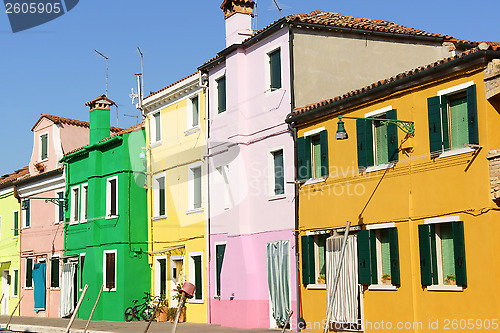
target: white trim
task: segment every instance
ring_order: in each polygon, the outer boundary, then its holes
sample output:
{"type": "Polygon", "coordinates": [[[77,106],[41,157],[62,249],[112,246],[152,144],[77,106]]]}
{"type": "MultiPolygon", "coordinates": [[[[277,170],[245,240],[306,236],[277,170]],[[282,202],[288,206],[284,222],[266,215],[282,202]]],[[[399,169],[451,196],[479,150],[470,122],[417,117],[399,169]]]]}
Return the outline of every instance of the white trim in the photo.
{"type": "Polygon", "coordinates": [[[455,222],[460,221],[460,216],[458,215],[455,216],[440,217],[434,218],[424,219],[424,224],[445,223],[446,222],[455,222]]]}
{"type": "Polygon", "coordinates": [[[390,105],[385,107],[366,113],[365,113],[364,117],[366,118],[370,118],[379,116],[384,114],[393,109],[392,105],[390,105]]]}
{"type": "Polygon", "coordinates": [[[382,290],[397,291],[398,289],[398,287],[394,285],[375,284],[374,284],[368,286],[368,290],[382,290]]]}
{"type": "Polygon", "coordinates": [[[330,233],[331,229],[326,229],[324,230],[320,230],[306,231],[306,236],[313,236],[317,235],[326,234],[330,233]]]}
{"type": "Polygon", "coordinates": [[[195,252],[189,252],[188,255],[188,264],[189,268],[188,275],[188,281],[190,282],[198,288],[201,288],[202,294],[201,299],[195,299],[194,297],[188,300],[189,303],[195,303],[200,304],[204,303],[205,298],[204,285],[204,258],[203,251],[197,251],[195,252]],[[193,257],[197,257],[195,256],[200,256],[201,258],[201,286],[196,286],[195,282],[195,270],[194,261],[193,257]]]}
{"type": "Polygon", "coordinates": [[[27,263],[28,259],[31,259],[32,266],[31,273],[33,277],[33,269],[35,262],[35,258],[30,256],[31,257],[26,257],[24,261],[24,284],[23,282],[24,289],[33,289],[33,281],[31,278],[31,287],[27,287],[26,284],[27,278],[26,280],[27,267],[27,263]]]}
{"type": "Polygon", "coordinates": [[[156,146],[161,144],[163,135],[162,130],[161,108],[159,111],[153,112],[149,114],[150,120],[149,118],[150,130],[150,147],[153,148],[153,145],[156,146]],[[158,141],[156,138],[156,130],[159,125],[160,133],[160,138],[158,141]],[[158,121],[159,119],[159,124],[157,124],[155,116],[157,114],[159,114],[158,121]]]}
{"type": "MultiPolygon", "coordinates": [[[[176,284],[180,282],[181,280],[185,282],[186,280],[186,276],[185,255],[178,255],[172,256],[171,254],[170,259],[170,268],[169,273],[167,276],[171,278],[166,280],[170,282],[170,290],[172,290],[176,288],[176,284]],[[182,261],[183,274],[181,275],[180,276],[181,272],[176,271],[176,280],[174,283],[173,279],[173,275],[174,261],[182,261]]],[[[173,291],[170,293],[171,297],[170,304],[171,302],[171,307],[177,307],[178,301],[173,299],[173,291]]],[[[167,287],[168,289],[168,285],[167,283],[167,287]]],[[[174,267],[177,268],[177,266],[174,267]]]]}
{"type": "Polygon", "coordinates": [[[117,267],[118,261],[117,254],[117,250],[107,250],[103,251],[103,282],[104,288],[103,286],[103,291],[116,291],[117,289],[117,267]],[[114,266],[115,272],[114,277],[115,279],[114,284],[115,288],[110,289],[106,287],[106,272],[107,274],[106,265],[106,254],[108,254],[109,253],[114,253],[115,255],[115,268],[114,266]]]}
{"type": "Polygon", "coordinates": [[[50,270],[48,276],[49,274],[49,286],[50,290],[60,290],[61,282],[61,271],[62,273],[61,264],[61,258],[59,254],[55,254],[50,257],[50,270]],[[55,259],[53,258],[58,258],[58,273],[59,277],[58,282],[59,286],[57,287],[53,287],[51,286],[52,282],[52,259],[55,259]]]}
{"type": "Polygon", "coordinates": [[[88,183],[83,183],[85,184],[81,184],[80,197],[80,223],[84,223],[87,222],[88,218],[88,183]],[[87,215],[87,217],[84,216],[87,215]]]}
{"type": "Polygon", "coordinates": [[[285,165],[286,167],[285,156],[285,148],[283,145],[268,149],[268,190],[268,199],[271,200],[283,197],[286,197],[286,170],[285,165]],[[282,150],[283,162],[283,174],[284,184],[283,193],[279,194],[274,194],[275,186],[275,179],[276,181],[275,172],[274,157],[274,153],[278,152],[282,150]]]}
{"type": "Polygon", "coordinates": [[[202,206],[201,208],[186,210],[185,214],[187,215],[191,215],[199,213],[204,212],[204,208],[202,206]]]}
{"type": "Polygon", "coordinates": [[[63,173],[45,180],[27,185],[23,185],[19,186],[18,191],[19,196],[23,198],[34,196],[41,193],[44,193],[55,190],[64,190],[66,185],[65,171],[63,173]]]}
{"type": "Polygon", "coordinates": [[[204,206],[203,187],[204,177],[203,162],[196,162],[188,165],[188,208],[186,214],[189,212],[194,212],[197,210],[203,210],[204,206]],[[194,169],[200,168],[200,181],[201,181],[200,185],[201,205],[200,207],[194,207],[194,196],[195,192],[194,175],[194,169]]]}
{"type": "Polygon", "coordinates": [[[437,94],[439,96],[446,95],[464,90],[470,86],[474,85],[474,81],[471,81],[461,84],[448,88],[438,91],[437,94]]]}
{"type": "Polygon", "coordinates": [[[452,291],[459,292],[463,291],[463,287],[462,286],[454,285],[430,285],[428,286],[427,287],[427,291],[452,291]]]}
{"type": "MultiPolygon", "coordinates": [[[[214,261],[214,267],[213,271],[214,277],[213,275],[214,281],[214,287],[213,292],[214,298],[216,298],[220,299],[220,295],[217,294],[218,285],[217,284],[217,260],[216,256],[217,252],[217,246],[220,245],[226,245],[226,247],[225,252],[227,249],[227,241],[216,241],[218,242],[214,242],[214,250],[213,248],[214,257],[213,255],[214,261]]],[[[224,253],[224,258],[226,255],[224,251],[224,253]]]]}
{"type": "Polygon", "coordinates": [[[395,223],[393,222],[387,222],[389,223],[384,223],[370,224],[366,225],[366,230],[382,229],[395,227],[395,223]]]}
{"type": "Polygon", "coordinates": [[[17,298],[19,296],[20,288],[20,272],[19,274],[20,269],[18,268],[11,268],[11,290],[11,297],[17,298]],[[17,287],[14,282],[15,282],[14,275],[14,271],[17,271],[17,278],[18,276],[17,287]],[[17,295],[14,294],[14,290],[16,286],[17,288],[17,295]]]}
{"type": "Polygon", "coordinates": [[[155,255],[154,258],[154,295],[157,296],[161,296],[161,280],[160,282],[161,274],[160,270],[161,264],[160,266],[159,260],[165,259],[165,297],[168,297],[168,288],[167,284],[168,280],[168,267],[167,263],[168,255],[155,255]]]}
{"type": "Polygon", "coordinates": [[[307,287],[308,290],[326,290],[326,284],[308,284],[307,287]]]}
{"type": "MultiPolygon", "coordinates": [[[[186,114],[187,118],[187,121],[185,135],[189,135],[195,131],[200,129],[201,123],[201,118],[200,120],[201,112],[201,106],[200,104],[201,100],[200,96],[199,91],[198,91],[194,93],[187,96],[186,95],[187,110],[186,114]],[[193,121],[193,105],[192,100],[197,97],[198,99],[198,124],[195,126],[192,125],[193,121]]],[[[177,102],[183,101],[182,100],[182,99],[178,101],[177,102]]]]}
{"type": "Polygon", "coordinates": [[[60,125],[55,123],[52,127],[52,131],[53,145],[55,152],[57,160],[57,166],[59,167],[63,165],[63,163],[59,162],[63,157],[64,155],[63,149],[61,141],[60,129],[60,125]]]}
{"type": "Polygon", "coordinates": [[[462,148],[458,148],[445,151],[440,154],[439,157],[440,158],[448,157],[473,152],[475,151],[475,149],[468,147],[464,147],[462,148]]]}
{"type": "Polygon", "coordinates": [[[325,130],[325,126],[321,127],[308,131],[303,134],[303,137],[306,137],[314,135],[319,133],[324,130],[325,130]]]}
{"type": "Polygon", "coordinates": [[[70,225],[76,224],[79,222],[80,218],[80,208],[81,200],[80,185],[75,186],[71,187],[70,193],[71,197],[70,214],[70,225]],[[77,207],[75,207],[75,190],[78,191],[78,200],[77,207]],[[75,209],[78,210],[78,217],[76,220],[75,217],[75,209]]]}
{"type": "Polygon", "coordinates": [[[167,209],[167,181],[166,172],[162,172],[154,175],[153,178],[153,214],[152,218],[153,220],[158,219],[162,219],[166,218],[168,214],[167,209]],[[163,177],[165,182],[164,187],[165,185],[165,214],[161,215],[159,213],[160,206],[159,203],[159,190],[158,179],[162,178],[163,177]]]}
{"type": "MultiPolygon", "coordinates": [[[[391,162],[389,163],[383,164],[367,167],[365,170],[366,173],[374,172],[392,168],[394,167],[396,163],[395,162],[391,162]]],[[[376,144],[375,142],[374,144],[376,144]]]]}
{"type": "Polygon", "coordinates": [[[110,219],[119,217],[119,192],[120,194],[118,176],[113,176],[106,179],[106,215],[105,219],[110,219]],[[111,215],[111,190],[110,181],[112,180],[116,180],[116,215],[111,215]]]}
{"type": "Polygon", "coordinates": [[[304,184],[305,185],[309,185],[318,183],[327,181],[325,177],[321,177],[319,178],[311,178],[307,180],[304,184]]]}

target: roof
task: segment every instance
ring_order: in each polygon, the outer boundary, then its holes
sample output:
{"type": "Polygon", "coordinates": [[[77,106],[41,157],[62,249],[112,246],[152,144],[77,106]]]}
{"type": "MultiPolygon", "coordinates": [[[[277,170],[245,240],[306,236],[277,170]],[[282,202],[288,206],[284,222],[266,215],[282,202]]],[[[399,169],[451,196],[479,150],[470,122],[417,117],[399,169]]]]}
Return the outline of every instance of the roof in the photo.
{"type": "Polygon", "coordinates": [[[90,106],[96,102],[97,101],[103,100],[107,101],[110,105],[117,105],[113,101],[107,98],[105,94],[102,95],[86,103],[85,102],[85,106],[90,106]]]}
{"type": "Polygon", "coordinates": [[[15,181],[24,176],[28,174],[29,174],[29,168],[30,167],[26,166],[21,169],[17,170],[10,174],[4,175],[0,177],[0,186],[2,186],[15,181]]]}
{"type": "MultiPolygon", "coordinates": [[[[447,41],[454,42],[476,46],[478,42],[457,39],[447,35],[432,33],[405,26],[386,20],[381,20],[357,17],[319,10],[314,11],[306,14],[297,14],[289,15],[284,18],[274,22],[253,34],[242,42],[242,44],[248,43],[256,38],[255,37],[278,25],[276,23],[283,21],[290,23],[298,23],[328,27],[347,29],[351,31],[365,31],[387,33],[397,35],[401,37],[412,37],[435,38],[447,41]]],[[[217,56],[204,63],[202,67],[224,56],[222,51],[217,56]]]]}
{"type": "Polygon", "coordinates": [[[155,92],[150,92],[150,94],[144,99],[146,99],[165,90],[166,90],[171,87],[172,87],[177,84],[191,77],[195,76],[198,72],[195,72],[167,86],[155,92]]]}
{"type": "Polygon", "coordinates": [[[479,46],[464,52],[462,54],[446,58],[427,65],[418,67],[402,73],[400,73],[392,77],[377,81],[365,87],[357,89],[336,97],[324,100],[318,102],[294,109],[291,114],[292,117],[302,114],[310,112],[319,108],[327,106],[334,103],[352,98],[356,96],[384,86],[390,83],[397,83],[404,78],[410,77],[418,73],[432,69],[433,69],[455,60],[460,59],[472,54],[487,50],[500,51],[500,43],[494,42],[481,42],[479,46]]]}
{"type": "MultiPolygon", "coordinates": [[[[89,123],[84,121],[67,118],[62,117],[53,115],[45,114],[41,114],[41,116],[40,117],[32,128],[31,131],[33,131],[43,118],[46,118],[56,124],[65,124],[82,127],[89,128],[89,123]]],[[[111,127],[111,131],[114,132],[118,132],[122,130],[121,128],[113,127],[111,127]]]]}
{"type": "MultiPolygon", "coordinates": [[[[252,0],[239,0],[235,1],[238,2],[248,4],[254,4],[256,3],[252,0]]],[[[224,0],[221,6],[220,7],[222,10],[226,4],[229,0],[224,0]]]]}

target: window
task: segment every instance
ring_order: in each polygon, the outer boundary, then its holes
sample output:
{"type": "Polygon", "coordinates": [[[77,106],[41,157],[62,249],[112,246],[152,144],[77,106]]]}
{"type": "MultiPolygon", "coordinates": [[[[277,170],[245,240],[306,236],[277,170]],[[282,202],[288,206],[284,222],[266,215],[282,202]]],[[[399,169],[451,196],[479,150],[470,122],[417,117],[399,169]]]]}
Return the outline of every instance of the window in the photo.
{"type": "Polygon", "coordinates": [[[217,87],[217,95],[218,113],[222,113],[226,111],[226,80],[225,76],[220,77],[217,81],[216,79],[217,87]]]}
{"type": "Polygon", "coordinates": [[[195,128],[199,126],[200,115],[199,108],[199,96],[197,95],[193,97],[188,99],[189,103],[188,104],[188,129],[191,128],[195,128]]]}
{"type": "Polygon", "coordinates": [[[427,290],[433,290],[432,285],[467,286],[465,251],[463,222],[459,221],[454,222],[434,223],[428,223],[418,226],[419,236],[420,255],[421,277],[421,284],[427,286],[427,290]]]}
{"type": "Polygon", "coordinates": [[[83,222],[87,221],[88,215],[88,184],[83,184],[82,187],[81,212],[81,216],[82,222],[83,222]]]}
{"type": "Polygon", "coordinates": [[[85,253],[81,253],[79,257],[80,261],[79,266],[79,274],[80,286],[80,290],[83,290],[83,288],[84,282],[83,284],[84,278],[83,280],[84,275],[84,271],[85,253]]]}
{"type": "Polygon", "coordinates": [[[438,92],[438,96],[428,98],[428,111],[429,133],[430,150],[431,154],[439,153],[453,149],[465,148],[465,144],[479,144],[478,134],[477,113],[476,87],[472,81],[467,83],[438,92]]]}
{"type": "Polygon", "coordinates": [[[280,50],[278,47],[278,49],[268,54],[269,60],[269,69],[270,85],[270,89],[271,91],[279,89],[282,87],[281,76],[281,59],[280,50]]]}
{"type": "Polygon", "coordinates": [[[116,291],[116,274],[117,270],[116,263],[116,250],[112,250],[108,251],[104,251],[104,272],[103,276],[104,280],[103,282],[105,287],[104,288],[105,291],[116,291]]]}
{"type": "Polygon", "coordinates": [[[33,286],[32,274],[33,270],[33,258],[26,258],[25,261],[26,266],[25,267],[25,288],[32,288],[33,286]]]}
{"type": "Polygon", "coordinates": [[[40,160],[46,160],[48,157],[48,134],[46,133],[41,135],[40,136],[40,160]]]}
{"type": "Polygon", "coordinates": [[[369,225],[374,229],[359,231],[357,235],[358,251],[358,271],[359,273],[358,280],[360,284],[369,285],[389,285],[400,286],[400,280],[398,239],[397,227],[382,227],[375,225],[369,225]]]}
{"type": "Polygon", "coordinates": [[[203,300],[203,280],[202,276],[203,272],[202,265],[202,253],[191,253],[190,256],[190,261],[189,265],[190,273],[190,282],[196,286],[193,300],[203,300]]]}
{"type": "Polygon", "coordinates": [[[320,131],[314,130],[309,133],[304,133],[304,137],[298,138],[297,143],[298,169],[298,180],[306,180],[312,178],[319,178],[328,176],[329,172],[328,157],[328,138],[327,131],[322,128],[320,131]]]}
{"type": "Polygon", "coordinates": [[[188,205],[190,210],[202,209],[202,170],[201,163],[196,163],[189,166],[189,173],[188,177],[189,189],[188,205]]]}
{"type": "Polygon", "coordinates": [[[106,217],[117,217],[118,215],[118,177],[111,177],[113,178],[108,178],[107,183],[106,206],[106,217]]]}
{"type": "Polygon", "coordinates": [[[219,178],[221,183],[223,187],[222,192],[223,190],[223,197],[224,199],[223,204],[223,208],[225,209],[229,209],[230,205],[230,198],[229,177],[229,165],[224,165],[216,168],[218,172],[219,178]]]}
{"type": "Polygon", "coordinates": [[[159,142],[162,140],[161,133],[161,115],[160,111],[157,112],[151,115],[150,122],[150,127],[151,143],[154,143],[159,142]]]}
{"type": "MultiPolygon", "coordinates": [[[[361,170],[376,165],[382,165],[398,161],[398,154],[399,148],[398,144],[397,125],[393,124],[384,123],[380,121],[370,121],[359,119],[356,122],[357,146],[358,166],[361,170]]],[[[370,118],[387,119],[397,120],[397,110],[388,107],[366,115],[365,116],[370,118]],[[377,115],[369,115],[374,113],[377,115]]]]}
{"type": "Polygon", "coordinates": [[[302,254],[302,268],[303,284],[326,284],[326,239],[331,235],[325,231],[322,234],[301,236],[302,254]]]}
{"type": "Polygon", "coordinates": [[[153,193],[154,197],[154,217],[162,217],[166,216],[166,174],[162,173],[154,177],[154,189],[153,193]]]}
{"type": "Polygon", "coordinates": [[[272,151],[270,153],[271,160],[270,167],[270,195],[272,196],[281,195],[285,193],[285,178],[284,163],[283,148],[278,150],[272,151]]]}
{"type": "Polygon", "coordinates": [[[24,199],[23,201],[24,209],[24,213],[23,215],[24,219],[23,224],[24,222],[24,228],[29,228],[31,224],[30,217],[30,199],[24,199]]]}
{"type": "Polygon", "coordinates": [[[71,222],[76,223],[79,221],[80,197],[80,188],[78,186],[71,188],[71,222]]]}
{"type": "Polygon", "coordinates": [[[216,294],[218,296],[222,295],[221,294],[221,274],[226,246],[226,244],[216,244],[216,294]]]}
{"type": "Polygon", "coordinates": [[[20,211],[16,210],[14,211],[13,212],[13,237],[18,237],[19,233],[19,212],[20,211]]]}
{"type": "Polygon", "coordinates": [[[12,290],[12,295],[13,297],[17,297],[19,293],[19,270],[17,269],[13,269],[12,272],[13,277],[12,290]]]}
{"type": "Polygon", "coordinates": [[[56,197],[60,199],[57,205],[55,205],[56,213],[56,223],[59,223],[64,222],[64,213],[65,215],[64,206],[64,192],[56,192],[56,197]]]}
{"type": "Polygon", "coordinates": [[[158,270],[159,274],[159,285],[157,282],[157,286],[160,288],[156,290],[160,293],[158,294],[166,299],[167,291],[166,285],[167,279],[167,265],[166,258],[160,258],[158,259],[157,260],[157,267],[159,266],[158,270]]]}
{"type": "Polygon", "coordinates": [[[50,262],[51,264],[51,274],[50,287],[53,288],[59,288],[59,273],[60,269],[59,262],[59,257],[52,257],[50,262]]]}

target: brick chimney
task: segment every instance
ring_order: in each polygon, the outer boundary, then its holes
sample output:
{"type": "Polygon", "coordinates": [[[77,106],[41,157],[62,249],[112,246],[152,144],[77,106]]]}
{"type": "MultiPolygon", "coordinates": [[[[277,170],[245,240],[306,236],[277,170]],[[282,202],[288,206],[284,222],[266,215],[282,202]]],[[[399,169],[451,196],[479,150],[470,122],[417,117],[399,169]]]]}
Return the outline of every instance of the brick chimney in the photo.
{"type": "Polygon", "coordinates": [[[252,23],[253,11],[255,4],[254,0],[224,0],[220,8],[223,10],[224,14],[226,30],[226,48],[234,44],[239,44],[253,34],[251,27],[252,23]]]}
{"type": "Polygon", "coordinates": [[[86,103],[85,106],[89,106],[90,110],[90,125],[89,144],[91,145],[97,143],[102,140],[110,136],[110,106],[116,104],[105,96],[107,95],[101,95],[101,96],[93,100],[86,103]]]}

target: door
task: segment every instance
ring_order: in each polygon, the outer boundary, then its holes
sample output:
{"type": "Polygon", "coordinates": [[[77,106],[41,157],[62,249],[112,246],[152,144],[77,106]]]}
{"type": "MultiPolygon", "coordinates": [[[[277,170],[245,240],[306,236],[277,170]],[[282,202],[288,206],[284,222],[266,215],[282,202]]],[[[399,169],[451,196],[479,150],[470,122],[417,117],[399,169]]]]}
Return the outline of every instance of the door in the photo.
{"type": "Polygon", "coordinates": [[[167,296],[167,260],[166,256],[156,256],[155,275],[155,296],[160,296],[164,298],[168,297],[167,296]]]}
{"type": "Polygon", "coordinates": [[[68,317],[73,313],[75,300],[75,291],[76,287],[74,282],[76,274],[75,275],[77,264],[74,262],[68,262],[63,264],[62,270],[61,287],[60,295],[59,316],[62,317],[68,317]]]}
{"type": "Polygon", "coordinates": [[[172,307],[177,307],[178,303],[178,300],[173,299],[176,293],[174,290],[178,284],[182,284],[185,281],[184,276],[183,265],[184,261],[183,256],[172,256],[171,259],[171,276],[170,274],[171,280],[170,278],[171,282],[172,298],[171,296],[172,307]]]}
{"type": "Polygon", "coordinates": [[[44,311],[46,302],[46,261],[40,262],[34,265],[32,274],[33,278],[34,286],[34,311],[44,311]]]}
{"type": "Polygon", "coordinates": [[[5,269],[3,270],[2,281],[2,289],[3,297],[1,303],[1,314],[3,315],[7,315],[8,313],[8,308],[9,298],[10,283],[9,279],[10,279],[9,273],[9,269],[5,269]]]}
{"type": "Polygon", "coordinates": [[[289,325],[288,318],[289,312],[291,311],[290,296],[290,249],[289,240],[285,240],[281,241],[276,241],[268,243],[267,246],[266,256],[268,276],[268,283],[270,299],[270,303],[271,319],[270,317],[271,328],[281,327],[289,325]]]}

